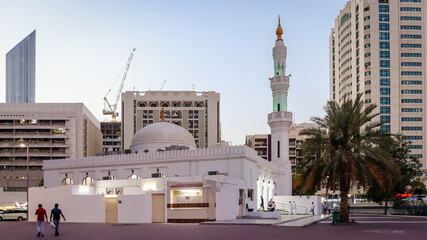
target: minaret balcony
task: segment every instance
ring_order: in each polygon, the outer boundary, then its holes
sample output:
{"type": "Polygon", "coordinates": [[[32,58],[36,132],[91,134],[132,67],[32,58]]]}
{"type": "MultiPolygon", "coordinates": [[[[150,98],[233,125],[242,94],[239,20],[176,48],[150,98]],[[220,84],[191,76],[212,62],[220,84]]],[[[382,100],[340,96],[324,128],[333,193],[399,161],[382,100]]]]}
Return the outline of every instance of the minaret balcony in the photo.
{"type": "Polygon", "coordinates": [[[284,84],[289,85],[289,76],[276,76],[268,79],[270,79],[270,85],[279,84],[284,84]]]}
{"type": "Polygon", "coordinates": [[[292,112],[283,111],[279,111],[277,112],[273,112],[269,114],[268,115],[268,124],[269,124],[271,128],[280,128],[284,127],[288,129],[292,123],[292,112]]]}

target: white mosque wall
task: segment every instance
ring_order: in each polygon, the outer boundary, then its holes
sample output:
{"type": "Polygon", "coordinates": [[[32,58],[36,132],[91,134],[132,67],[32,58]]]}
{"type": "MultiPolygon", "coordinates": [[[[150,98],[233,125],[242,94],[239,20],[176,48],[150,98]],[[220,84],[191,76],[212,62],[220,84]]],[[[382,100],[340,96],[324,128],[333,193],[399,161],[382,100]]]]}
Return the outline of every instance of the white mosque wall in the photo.
{"type": "Polygon", "coordinates": [[[151,193],[146,193],[139,195],[118,195],[118,223],[152,223],[151,215],[152,217],[152,197],[151,193]]]}
{"type": "Polygon", "coordinates": [[[65,216],[68,222],[90,222],[94,223],[105,222],[105,200],[103,195],[73,195],[72,192],[82,191],[82,193],[88,190],[88,187],[79,188],[80,186],[67,185],[67,186],[52,187],[52,188],[37,187],[29,189],[30,200],[30,204],[28,208],[28,213],[29,221],[36,221],[36,217],[35,212],[39,203],[43,205],[47,212],[50,218],[50,210],[54,207],[54,203],[58,203],[60,208],[65,216]]]}
{"type": "MultiPolygon", "coordinates": [[[[289,201],[293,202],[294,201],[296,202],[298,214],[311,214],[310,212],[312,204],[313,201],[314,203],[315,208],[314,206],[315,215],[319,215],[322,214],[322,205],[321,198],[320,196],[312,195],[309,195],[305,196],[274,196],[273,199],[275,201],[277,210],[278,209],[282,209],[283,206],[285,211],[289,211],[289,201]]],[[[269,201],[265,201],[265,206],[267,206],[269,201]]]]}

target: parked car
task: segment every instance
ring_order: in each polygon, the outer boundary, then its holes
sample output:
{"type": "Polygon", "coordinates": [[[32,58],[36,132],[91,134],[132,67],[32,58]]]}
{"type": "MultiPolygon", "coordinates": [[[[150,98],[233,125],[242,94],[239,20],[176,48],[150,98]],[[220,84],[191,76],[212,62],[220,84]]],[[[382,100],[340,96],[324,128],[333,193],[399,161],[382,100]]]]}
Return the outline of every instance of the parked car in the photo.
{"type": "Polygon", "coordinates": [[[425,195],[413,195],[405,199],[405,201],[416,201],[418,200],[427,201],[427,196],[425,195]]]}
{"type": "Polygon", "coordinates": [[[0,221],[7,220],[14,220],[21,221],[27,219],[27,210],[15,209],[9,209],[1,213],[0,214],[0,221]]]}

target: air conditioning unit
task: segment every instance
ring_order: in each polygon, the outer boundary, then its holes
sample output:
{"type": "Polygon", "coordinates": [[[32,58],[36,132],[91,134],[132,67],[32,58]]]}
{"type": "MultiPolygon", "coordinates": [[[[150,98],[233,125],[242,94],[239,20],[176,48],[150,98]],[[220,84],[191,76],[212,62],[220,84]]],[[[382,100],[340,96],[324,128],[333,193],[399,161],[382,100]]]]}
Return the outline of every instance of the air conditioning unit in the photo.
{"type": "Polygon", "coordinates": [[[155,173],[152,173],[151,176],[153,178],[161,178],[165,176],[159,172],[155,173]]]}
{"type": "Polygon", "coordinates": [[[219,175],[219,171],[208,171],[208,175],[219,175]]]}

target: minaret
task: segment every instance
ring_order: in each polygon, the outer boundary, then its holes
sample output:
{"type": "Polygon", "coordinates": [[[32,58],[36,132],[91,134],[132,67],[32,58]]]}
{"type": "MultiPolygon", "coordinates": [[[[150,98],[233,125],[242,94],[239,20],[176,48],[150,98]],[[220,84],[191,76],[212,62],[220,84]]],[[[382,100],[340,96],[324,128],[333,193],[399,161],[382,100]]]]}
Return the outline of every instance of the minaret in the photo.
{"type": "Polygon", "coordinates": [[[273,112],[268,115],[268,123],[271,129],[271,162],[277,164],[281,173],[275,188],[276,195],[292,195],[292,178],[291,165],[289,159],[289,129],[292,122],[292,113],[287,111],[287,99],[289,84],[289,76],[286,76],[286,59],[287,49],[282,38],[283,30],[280,24],[280,15],[279,17],[279,23],[276,31],[277,39],[273,49],[274,69],[274,77],[269,79],[273,97],[273,112]]]}

